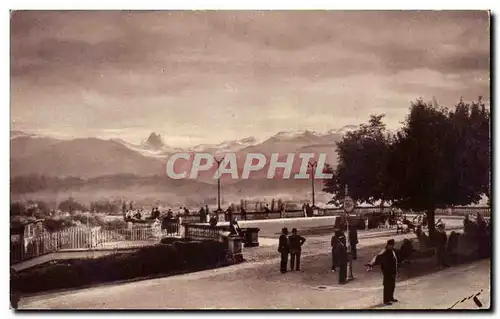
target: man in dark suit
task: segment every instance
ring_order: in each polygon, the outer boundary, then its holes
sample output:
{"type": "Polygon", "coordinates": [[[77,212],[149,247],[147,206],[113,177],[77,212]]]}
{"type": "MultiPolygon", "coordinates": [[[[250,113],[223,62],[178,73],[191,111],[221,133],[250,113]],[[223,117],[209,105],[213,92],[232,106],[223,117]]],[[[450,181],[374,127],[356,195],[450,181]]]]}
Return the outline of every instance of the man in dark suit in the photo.
{"type": "Polygon", "coordinates": [[[349,242],[351,247],[352,259],[355,260],[357,259],[357,247],[356,247],[359,242],[358,241],[358,236],[357,227],[358,227],[356,224],[352,225],[350,223],[349,228],[349,242]]]}
{"type": "Polygon", "coordinates": [[[206,223],[206,217],[207,215],[204,208],[202,206],[201,209],[199,211],[200,223],[206,223]]]}
{"type": "Polygon", "coordinates": [[[269,219],[269,215],[271,212],[267,204],[266,205],[264,208],[265,218],[268,219],[269,219]]]}
{"type": "Polygon", "coordinates": [[[336,253],[337,255],[336,249],[337,251],[337,245],[339,244],[339,240],[337,236],[338,229],[334,229],[334,234],[331,239],[331,244],[332,260],[332,264],[331,268],[332,272],[335,272],[338,265],[336,258],[336,253]]]}
{"type": "Polygon", "coordinates": [[[335,257],[337,265],[339,266],[339,284],[345,284],[347,281],[347,270],[348,256],[345,236],[343,232],[339,232],[338,235],[338,243],[336,247],[336,257],[335,257]]]}
{"type": "Polygon", "coordinates": [[[393,302],[397,302],[398,300],[394,298],[395,284],[396,280],[397,268],[397,259],[396,254],[394,249],[395,243],[394,239],[389,239],[387,243],[386,247],[377,255],[373,258],[371,262],[367,265],[370,269],[374,266],[380,264],[383,275],[383,303],[390,306],[393,302]]]}
{"type": "Polygon", "coordinates": [[[447,239],[447,235],[445,231],[444,226],[445,225],[441,224],[437,227],[437,231],[435,233],[436,247],[436,251],[437,261],[438,265],[444,267],[448,267],[447,263],[446,246],[448,240],[447,239]]]}
{"type": "Polygon", "coordinates": [[[287,271],[287,267],[289,250],[288,229],[286,228],[282,228],[282,233],[279,238],[279,244],[278,251],[281,255],[281,259],[280,268],[281,273],[286,273],[287,271]]]}
{"type": "Polygon", "coordinates": [[[291,258],[290,261],[291,268],[292,272],[294,269],[294,265],[296,271],[300,271],[300,264],[301,248],[304,243],[306,240],[305,238],[299,235],[296,228],[292,228],[292,234],[289,238],[289,242],[291,258]]]}

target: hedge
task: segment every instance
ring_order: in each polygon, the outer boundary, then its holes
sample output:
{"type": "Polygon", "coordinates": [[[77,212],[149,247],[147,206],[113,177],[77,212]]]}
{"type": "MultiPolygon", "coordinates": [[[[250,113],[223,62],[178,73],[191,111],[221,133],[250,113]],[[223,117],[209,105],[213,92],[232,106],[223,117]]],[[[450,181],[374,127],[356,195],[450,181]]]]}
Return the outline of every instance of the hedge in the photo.
{"type": "Polygon", "coordinates": [[[77,259],[51,262],[21,271],[11,277],[11,291],[23,293],[34,293],[43,291],[81,287],[101,283],[163,275],[169,275],[218,267],[229,264],[227,259],[225,246],[221,243],[213,241],[205,241],[201,242],[178,240],[168,243],[144,248],[132,253],[119,253],[94,259],[77,259]]]}

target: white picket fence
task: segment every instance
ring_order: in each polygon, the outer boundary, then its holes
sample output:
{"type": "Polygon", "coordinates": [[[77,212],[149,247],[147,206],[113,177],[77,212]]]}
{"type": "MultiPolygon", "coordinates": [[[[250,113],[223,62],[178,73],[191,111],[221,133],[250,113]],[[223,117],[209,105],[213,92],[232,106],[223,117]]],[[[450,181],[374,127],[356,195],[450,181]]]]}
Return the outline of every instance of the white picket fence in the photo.
{"type": "Polygon", "coordinates": [[[26,238],[22,241],[11,242],[11,263],[15,263],[49,253],[62,250],[92,249],[101,248],[116,249],[152,245],[157,243],[164,237],[175,237],[179,236],[178,227],[172,227],[168,229],[160,229],[160,227],[153,227],[149,226],[145,226],[133,227],[129,229],[104,229],[100,227],[86,228],[88,227],[74,227],[53,233],[44,232],[40,235],[26,238]]]}

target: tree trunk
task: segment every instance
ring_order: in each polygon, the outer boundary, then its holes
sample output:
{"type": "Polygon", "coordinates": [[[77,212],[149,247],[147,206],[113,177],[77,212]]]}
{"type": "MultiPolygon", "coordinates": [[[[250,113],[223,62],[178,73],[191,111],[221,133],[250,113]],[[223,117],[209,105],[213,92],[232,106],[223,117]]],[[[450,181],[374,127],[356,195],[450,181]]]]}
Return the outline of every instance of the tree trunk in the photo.
{"type": "Polygon", "coordinates": [[[380,208],[380,213],[383,214],[384,212],[384,199],[381,199],[380,208]]]}
{"type": "Polygon", "coordinates": [[[435,210],[434,208],[430,208],[428,209],[427,210],[427,219],[428,223],[429,237],[432,243],[433,241],[434,243],[435,224],[435,210]]]}

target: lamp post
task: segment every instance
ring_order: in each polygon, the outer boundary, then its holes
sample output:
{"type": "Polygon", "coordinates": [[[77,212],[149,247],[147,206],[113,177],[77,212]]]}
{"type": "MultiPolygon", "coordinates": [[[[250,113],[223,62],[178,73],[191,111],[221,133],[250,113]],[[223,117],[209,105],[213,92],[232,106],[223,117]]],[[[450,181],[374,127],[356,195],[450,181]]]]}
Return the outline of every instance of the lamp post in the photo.
{"type": "Polygon", "coordinates": [[[312,196],[312,207],[314,210],[315,204],[315,197],[314,182],[315,170],[317,166],[317,161],[316,161],[313,160],[308,163],[308,167],[311,168],[311,178],[312,196]]]}
{"type": "Polygon", "coordinates": [[[354,279],[353,275],[352,258],[352,248],[350,243],[349,228],[349,213],[350,213],[354,210],[355,206],[353,199],[348,196],[348,187],[346,183],[345,188],[345,195],[343,208],[345,213],[346,218],[347,234],[346,238],[347,240],[348,265],[348,273],[347,278],[348,280],[352,280],[354,279]]]}
{"type": "Polygon", "coordinates": [[[218,205],[217,212],[218,214],[221,210],[220,195],[220,174],[219,170],[221,162],[223,161],[224,157],[219,160],[215,159],[215,160],[217,164],[217,192],[218,194],[217,199],[218,205]]]}

